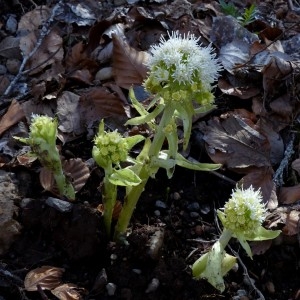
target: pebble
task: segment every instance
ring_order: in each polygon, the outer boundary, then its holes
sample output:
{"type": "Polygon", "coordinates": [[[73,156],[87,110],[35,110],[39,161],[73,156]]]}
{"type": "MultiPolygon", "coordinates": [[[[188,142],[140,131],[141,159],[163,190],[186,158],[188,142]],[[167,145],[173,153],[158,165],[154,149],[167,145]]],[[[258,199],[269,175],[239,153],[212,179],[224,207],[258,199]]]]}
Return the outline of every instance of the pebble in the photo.
{"type": "Polygon", "coordinates": [[[132,269],[133,272],[139,275],[143,272],[139,269],[132,269]]]}
{"type": "Polygon", "coordinates": [[[11,14],[7,20],[6,25],[6,30],[10,33],[15,33],[17,31],[17,27],[18,23],[17,24],[16,16],[12,15],[11,14]]]}
{"type": "Polygon", "coordinates": [[[273,282],[269,281],[268,280],[265,284],[266,289],[267,289],[270,294],[274,294],[275,292],[275,287],[273,282]]]}
{"type": "Polygon", "coordinates": [[[64,213],[65,212],[70,212],[72,210],[73,206],[73,204],[69,202],[56,198],[52,197],[48,197],[46,201],[46,204],[51,207],[55,209],[60,212],[64,213]]]}
{"type": "Polygon", "coordinates": [[[114,296],[114,295],[116,291],[117,286],[113,283],[109,283],[106,285],[106,289],[109,296],[114,296]]]}
{"type": "Polygon", "coordinates": [[[187,208],[188,210],[193,212],[198,211],[200,210],[200,206],[198,202],[193,202],[191,203],[187,206],[187,208]]]}
{"type": "Polygon", "coordinates": [[[166,203],[160,200],[157,200],[155,203],[155,207],[162,209],[166,209],[167,207],[166,203]]]}
{"type": "Polygon", "coordinates": [[[190,211],[190,217],[194,219],[199,217],[199,213],[197,212],[192,211],[191,213],[190,211]]]}
{"type": "Polygon", "coordinates": [[[161,214],[159,210],[155,210],[154,213],[155,216],[159,217],[161,214]]]}
{"type": "Polygon", "coordinates": [[[160,284],[159,280],[157,278],[153,278],[149,285],[148,286],[145,292],[146,293],[148,293],[155,292],[158,288],[160,284]]]}
{"type": "Polygon", "coordinates": [[[178,200],[181,199],[181,195],[177,192],[174,192],[173,194],[173,198],[174,200],[178,200]]]}
{"type": "Polygon", "coordinates": [[[117,259],[117,255],[115,254],[111,254],[110,258],[113,262],[114,261],[117,259]]]}
{"type": "Polygon", "coordinates": [[[6,74],[7,70],[7,69],[4,65],[0,64],[0,75],[2,75],[6,74]]]}
{"type": "Polygon", "coordinates": [[[7,58],[6,66],[7,70],[13,75],[14,75],[18,74],[21,64],[21,62],[17,59],[13,58],[9,58],[8,60],[7,58]]]}

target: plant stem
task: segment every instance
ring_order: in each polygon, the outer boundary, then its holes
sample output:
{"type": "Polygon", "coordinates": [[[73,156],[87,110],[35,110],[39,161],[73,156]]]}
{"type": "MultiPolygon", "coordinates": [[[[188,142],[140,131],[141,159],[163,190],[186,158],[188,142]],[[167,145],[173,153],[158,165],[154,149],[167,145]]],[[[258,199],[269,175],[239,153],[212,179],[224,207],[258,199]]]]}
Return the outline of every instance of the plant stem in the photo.
{"type": "Polygon", "coordinates": [[[114,207],[116,202],[117,194],[117,185],[111,183],[108,178],[112,173],[112,166],[109,166],[105,171],[105,175],[103,183],[103,191],[102,195],[103,199],[102,200],[104,207],[104,211],[103,215],[104,223],[108,237],[110,237],[111,232],[111,228],[112,218],[114,207]]]}
{"type": "Polygon", "coordinates": [[[149,161],[144,163],[138,175],[142,181],[138,186],[131,187],[128,194],[126,196],[124,204],[121,212],[119,216],[117,224],[115,229],[114,240],[119,239],[122,234],[124,234],[128,226],[134,210],[139,199],[150,176],[153,175],[151,171],[151,161],[153,157],[157,157],[162,148],[165,138],[164,128],[170,121],[172,117],[175,110],[171,104],[165,106],[165,108],[160,122],[155,133],[154,138],[149,149],[148,155],[149,161]]]}
{"type": "Polygon", "coordinates": [[[232,235],[232,231],[225,228],[224,228],[221,235],[219,239],[219,242],[221,246],[222,250],[225,250],[225,248],[228,244],[230,239],[231,239],[232,235]]]}

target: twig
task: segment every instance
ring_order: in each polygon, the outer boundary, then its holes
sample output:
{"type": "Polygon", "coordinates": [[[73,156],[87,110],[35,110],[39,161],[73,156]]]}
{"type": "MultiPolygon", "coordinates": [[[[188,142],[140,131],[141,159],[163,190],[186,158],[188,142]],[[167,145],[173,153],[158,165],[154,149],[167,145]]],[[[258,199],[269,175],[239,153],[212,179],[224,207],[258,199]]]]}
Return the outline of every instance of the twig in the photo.
{"type": "Polygon", "coordinates": [[[288,165],[289,161],[291,157],[294,152],[293,147],[295,138],[295,134],[292,134],[291,139],[284,153],[284,157],[281,162],[273,177],[273,180],[277,187],[278,187],[282,186],[284,182],[283,179],[283,173],[285,169],[288,165]]]}
{"type": "Polygon", "coordinates": [[[24,57],[20,67],[18,73],[7,88],[4,93],[3,96],[8,96],[15,84],[17,83],[24,73],[23,71],[28,61],[37,51],[41,45],[44,39],[49,33],[51,30],[51,25],[53,22],[58,10],[61,6],[62,0],[60,0],[53,8],[50,16],[47,21],[46,21],[42,27],[39,38],[38,39],[35,46],[29,54],[24,57]]]}

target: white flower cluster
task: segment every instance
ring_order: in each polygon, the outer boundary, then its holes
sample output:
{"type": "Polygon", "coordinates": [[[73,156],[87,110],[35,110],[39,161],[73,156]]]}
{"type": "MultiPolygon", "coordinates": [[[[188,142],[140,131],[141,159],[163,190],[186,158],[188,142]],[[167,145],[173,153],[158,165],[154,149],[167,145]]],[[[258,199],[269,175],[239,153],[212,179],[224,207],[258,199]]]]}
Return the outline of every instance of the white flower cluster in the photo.
{"type": "Polygon", "coordinates": [[[261,225],[265,218],[266,209],[262,201],[262,195],[260,189],[255,191],[251,185],[248,189],[236,188],[232,193],[231,197],[227,203],[225,204],[223,212],[221,212],[221,219],[224,227],[230,230],[235,234],[254,234],[261,225]]]}
{"type": "Polygon", "coordinates": [[[207,91],[211,91],[211,86],[216,79],[221,67],[211,46],[205,47],[200,47],[198,44],[199,38],[196,38],[192,33],[182,37],[178,32],[173,32],[167,41],[163,36],[160,40],[160,44],[152,46],[150,50],[152,55],[147,64],[150,69],[150,75],[159,83],[165,84],[163,83],[177,82],[181,84],[191,85],[201,83],[202,88],[207,91]]]}

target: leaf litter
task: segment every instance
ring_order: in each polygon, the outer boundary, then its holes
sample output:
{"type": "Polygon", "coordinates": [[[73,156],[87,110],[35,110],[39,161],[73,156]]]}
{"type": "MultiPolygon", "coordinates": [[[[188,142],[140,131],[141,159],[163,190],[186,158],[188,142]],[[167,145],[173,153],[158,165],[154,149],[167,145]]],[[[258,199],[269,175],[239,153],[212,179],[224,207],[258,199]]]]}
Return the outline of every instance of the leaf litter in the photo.
{"type": "MultiPolygon", "coordinates": [[[[58,0],[50,4],[41,1],[33,7],[25,5],[17,11],[18,28],[14,33],[6,28],[5,20],[11,9],[10,4],[5,5],[0,25],[0,63],[7,70],[0,74],[1,108],[0,131],[1,167],[5,173],[3,179],[5,189],[10,186],[16,173],[23,189],[0,202],[0,252],[9,263],[16,252],[20,257],[17,264],[27,268],[48,260],[40,251],[37,258],[23,256],[18,248],[30,237],[37,243],[38,234],[51,234],[45,243],[50,247],[61,249],[72,259],[95,259],[95,253],[99,255],[99,271],[107,268],[109,280],[117,282],[117,297],[132,299],[164,299],[163,292],[169,298],[192,299],[191,294],[203,296],[214,293],[206,285],[203,291],[192,279],[189,271],[183,271],[193,258],[189,253],[193,248],[201,252],[208,248],[204,242],[182,247],[189,238],[213,239],[213,219],[207,219],[213,210],[211,205],[227,199],[234,182],[261,189],[269,214],[265,226],[283,230],[282,237],[273,243],[253,243],[253,252],[260,256],[276,253],[278,244],[283,249],[299,243],[299,212],[300,188],[298,136],[299,126],[299,52],[300,20],[298,7],[278,1],[256,1],[258,13],[253,21],[244,27],[233,16],[225,16],[218,1],[149,1],[102,1],[98,3],[87,1],[67,3],[58,0]],[[103,174],[91,161],[90,147],[99,122],[103,117],[111,130],[117,129],[124,134],[143,134],[151,137],[151,130],[142,127],[126,128],[123,124],[135,114],[128,96],[129,88],[141,89],[147,73],[146,62],[149,56],[149,47],[172,30],[178,30],[181,34],[194,33],[204,46],[212,43],[224,68],[215,89],[216,109],[208,114],[194,120],[194,140],[185,157],[200,156],[224,166],[201,188],[202,181],[197,183],[197,192],[190,195],[183,193],[180,205],[171,193],[167,198],[166,208],[154,205],[155,198],[151,199],[151,187],[145,203],[137,208],[128,250],[106,242],[101,223],[101,195],[99,191],[103,174]],[[57,117],[59,124],[59,148],[64,161],[64,171],[73,182],[78,196],[78,202],[65,209],[63,199],[59,199],[52,175],[42,169],[38,162],[28,156],[28,148],[13,141],[13,135],[26,136],[31,114],[44,114],[57,117]],[[148,276],[130,263],[143,265],[153,258],[141,250],[153,240],[152,232],[165,232],[155,252],[155,265],[148,276]],[[163,275],[171,265],[179,280],[173,291],[165,291],[163,287],[170,287],[175,281],[163,275]],[[132,269],[139,276],[125,284],[117,275],[119,271],[124,275],[132,269]],[[217,184],[225,188],[208,200],[204,186],[214,186],[209,191],[218,189],[217,184]],[[10,73],[9,63],[15,58],[20,66],[16,73],[10,73]],[[189,257],[185,264],[167,256],[172,252],[178,257],[189,257]],[[273,178],[277,172],[282,174],[284,184],[277,185],[273,178]],[[293,134],[297,135],[291,153],[286,153],[293,134]],[[208,216],[199,214],[201,207],[209,207],[208,216]],[[187,199],[200,208],[189,211],[187,199]],[[148,285],[159,280],[155,289],[148,292],[148,285]],[[33,230],[33,236],[28,235],[27,230],[33,230]],[[109,264],[103,261],[110,255],[109,264]]],[[[61,281],[62,269],[52,266],[29,270],[24,280],[25,290],[40,293],[46,287],[59,299],[83,299],[96,281],[97,273],[89,274],[89,283],[85,284],[76,276],[72,284],[61,281]]],[[[287,288],[288,280],[281,286],[280,280],[272,279],[278,289],[272,294],[263,275],[256,275],[257,279],[270,298],[285,299],[297,295],[299,284],[291,281],[291,287],[287,288]]],[[[232,297],[236,293],[233,282],[239,279],[232,274],[227,284],[231,289],[226,296],[232,297]]],[[[177,195],[182,181],[180,174],[176,174],[172,192],[177,195]]],[[[291,265],[281,255],[271,272],[280,272],[278,265],[291,265]]],[[[103,296],[110,293],[107,280],[96,293],[103,296]]],[[[122,204],[122,194],[115,209],[115,219],[122,204]]],[[[244,4],[234,1],[240,12],[245,10],[244,4]]],[[[146,105],[149,99],[146,95],[141,102],[146,105]]],[[[299,250],[296,245],[293,252],[299,257],[299,250]]],[[[162,193],[153,188],[153,194],[157,196],[162,193]]],[[[65,264],[51,259],[60,266],[65,264]]],[[[160,185],[167,184],[164,177],[160,185]]],[[[253,266],[253,274],[259,271],[253,266]]]]}

